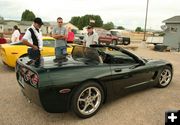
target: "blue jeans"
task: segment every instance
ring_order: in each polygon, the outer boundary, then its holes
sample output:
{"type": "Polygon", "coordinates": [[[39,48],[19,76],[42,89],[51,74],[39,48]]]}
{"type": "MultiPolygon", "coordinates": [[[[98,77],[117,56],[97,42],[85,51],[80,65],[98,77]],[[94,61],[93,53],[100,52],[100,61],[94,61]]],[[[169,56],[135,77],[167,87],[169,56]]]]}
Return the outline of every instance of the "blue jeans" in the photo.
{"type": "Polygon", "coordinates": [[[56,58],[62,58],[66,56],[66,46],[61,46],[59,47],[55,47],[55,54],[56,58]]]}

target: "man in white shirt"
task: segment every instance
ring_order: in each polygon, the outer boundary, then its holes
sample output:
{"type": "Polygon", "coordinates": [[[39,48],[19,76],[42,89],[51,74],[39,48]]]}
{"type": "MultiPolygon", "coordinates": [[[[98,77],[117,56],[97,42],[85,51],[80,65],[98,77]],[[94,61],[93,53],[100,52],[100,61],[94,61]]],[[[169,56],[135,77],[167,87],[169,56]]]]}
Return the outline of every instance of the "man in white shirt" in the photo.
{"type": "Polygon", "coordinates": [[[13,42],[19,42],[20,32],[19,28],[17,28],[19,27],[15,25],[14,27],[14,31],[12,35],[11,40],[13,42]]]}
{"type": "Polygon", "coordinates": [[[40,29],[43,24],[42,20],[40,19],[42,18],[35,18],[33,23],[31,27],[27,29],[26,33],[25,34],[22,39],[23,44],[24,44],[30,47],[28,50],[28,54],[30,59],[35,60],[35,64],[36,62],[37,61],[38,64],[40,62],[36,60],[38,60],[40,59],[40,50],[42,50],[43,44],[42,37],[42,33],[40,29]]]}
{"type": "Polygon", "coordinates": [[[87,32],[88,32],[85,36],[83,42],[83,46],[88,47],[90,47],[91,44],[98,44],[98,37],[99,39],[97,32],[96,34],[93,30],[93,26],[90,26],[90,24],[87,28],[87,32]]]}

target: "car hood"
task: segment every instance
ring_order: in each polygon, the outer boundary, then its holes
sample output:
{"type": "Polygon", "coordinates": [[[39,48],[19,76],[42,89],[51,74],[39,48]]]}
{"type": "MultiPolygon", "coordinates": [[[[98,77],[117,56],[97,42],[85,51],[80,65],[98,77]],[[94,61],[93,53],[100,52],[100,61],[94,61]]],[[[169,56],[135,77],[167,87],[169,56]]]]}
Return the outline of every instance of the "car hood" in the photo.
{"type": "Polygon", "coordinates": [[[142,58],[141,58],[144,62],[152,64],[158,65],[171,64],[169,61],[161,59],[156,60],[156,59],[142,58]]]}

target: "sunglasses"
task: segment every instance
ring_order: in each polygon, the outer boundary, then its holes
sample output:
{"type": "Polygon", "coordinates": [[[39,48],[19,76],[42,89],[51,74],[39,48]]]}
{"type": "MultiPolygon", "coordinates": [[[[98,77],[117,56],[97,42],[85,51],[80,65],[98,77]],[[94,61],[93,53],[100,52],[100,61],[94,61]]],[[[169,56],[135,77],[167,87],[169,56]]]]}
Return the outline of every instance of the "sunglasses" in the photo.
{"type": "Polygon", "coordinates": [[[62,20],[61,22],[57,22],[59,23],[63,23],[62,20]]]}

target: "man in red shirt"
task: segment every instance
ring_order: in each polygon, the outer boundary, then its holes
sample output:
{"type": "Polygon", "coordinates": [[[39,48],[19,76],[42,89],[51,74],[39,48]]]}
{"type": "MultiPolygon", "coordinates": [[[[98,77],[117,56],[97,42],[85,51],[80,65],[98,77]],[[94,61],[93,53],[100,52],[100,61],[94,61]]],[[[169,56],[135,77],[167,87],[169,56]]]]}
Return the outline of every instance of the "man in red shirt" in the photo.
{"type": "Polygon", "coordinates": [[[3,34],[0,34],[0,44],[4,44],[7,43],[7,40],[5,39],[3,34]]]}

